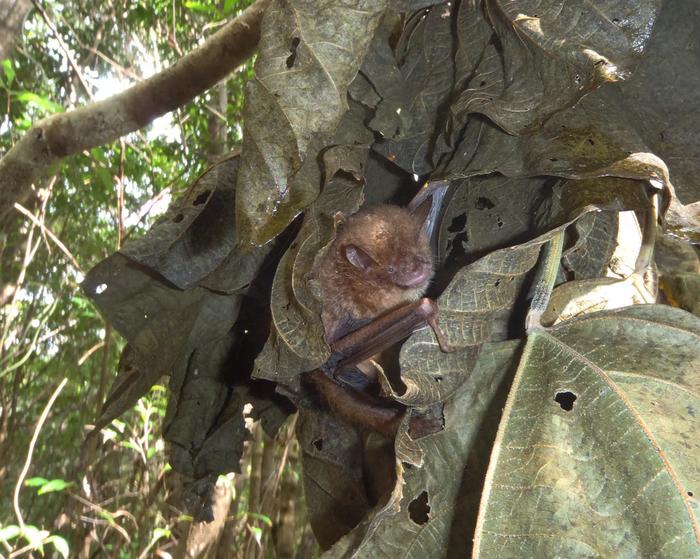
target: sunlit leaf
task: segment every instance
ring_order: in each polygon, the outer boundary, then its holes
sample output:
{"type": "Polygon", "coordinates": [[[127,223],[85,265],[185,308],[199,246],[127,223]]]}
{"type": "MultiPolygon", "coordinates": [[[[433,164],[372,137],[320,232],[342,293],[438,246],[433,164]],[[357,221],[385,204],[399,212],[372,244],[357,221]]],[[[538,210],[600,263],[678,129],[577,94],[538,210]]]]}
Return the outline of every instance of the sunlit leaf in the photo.
{"type": "Polygon", "coordinates": [[[68,559],[70,551],[69,545],[67,541],[63,538],[57,535],[52,535],[47,538],[46,543],[52,544],[56,550],[64,559],[68,559]]]}
{"type": "Polygon", "coordinates": [[[170,530],[166,528],[154,528],[153,532],[152,541],[157,541],[163,538],[169,538],[171,534],[170,530]]]}
{"type": "Polygon", "coordinates": [[[24,484],[29,487],[40,487],[46,484],[49,480],[45,478],[41,477],[34,477],[26,480],[25,480],[24,484]]]}
{"type": "Polygon", "coordinates": [[[31,547],[40,550],[43,554],[43,545],[46,538],[50,533],[46,530],[40,529],[32,525],[25,525],[24,529],[21,533],[22,537],[26,540],[31,547]]]}
{"type": "Polygon", "coordinates": [[[26,91],[22,91],[15,94],[18,100],[27,104],[35,106],[51,114],[63,111],[63,107],[47,98],[32,92],[26,91]]]}
{"type": "Polygon", "coordinates": [[[486,480],[475,541],[475,557],[630,556],[691,557],[698,553],[698,504],[696,498],[700,477],[697,409],[700,405],[700,320],[687,313],[663,306],[643,305],[588,315],[548,330],[530,334],[501,422],[486,480]]]}
{"type": "Polygon", "coordinates": [[[191,1],[185,1],[183,5],[188,9],[209,15],[215,14],[216,10],[212,5],[205,4],[201,2],[191,1]]]}
{"type": "Polygon", "coordinates": [[[7,80],[7,87],[11,86],[14,80],[15,76],[15,71],[12,63],[10,59],[6,59],[2,61],[3,70],[7,80]]]}
{"type": "Polygon", "coordinates": [[[75,486],[75,483],[66,481],[61,479],[54,479],[49,481],[41,486],[37,493],[39,495],[45,494],[45,493],[62,491],[67,488],[75,486]]]}
{"type": "Polygon", "coordinates": [[[0,528],[0,541],[10,542],[12,540],[18,537],[21,532],[19,526],[15,525],[8,525],[0,528]]]}

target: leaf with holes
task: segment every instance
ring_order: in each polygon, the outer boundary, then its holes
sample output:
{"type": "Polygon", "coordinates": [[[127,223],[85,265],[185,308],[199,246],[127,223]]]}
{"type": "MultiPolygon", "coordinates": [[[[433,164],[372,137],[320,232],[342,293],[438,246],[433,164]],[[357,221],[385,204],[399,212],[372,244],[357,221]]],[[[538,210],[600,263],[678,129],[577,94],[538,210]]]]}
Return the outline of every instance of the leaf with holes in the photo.
{"type": "Polygon", "coordinates": [[[576,247],[579,258],[570,260],[580,268],[585,265],[598,271],[606,268],[615,245],[617,230],[610,228],[605,238],[598,229],[592,239],[587,240],[587,233],[596,219],[595,215],[581,215],[594,209],[643,211],[651,205],[643,181],[612,177],[578,180],[565,180],[552,177],[532,177],[512,178],[495,175],[472,177],[458,182],[451,192],[439,230],[438,251],[440,259],[452,268],[457,269],[492,251],[529,240],[564,222],[580,218],[573,226],[579,236],[576,247]],[[594,239],[601,244],[589,249],[594,254],[585,258],[582,253],[594,239]]]}
{"type": "Polygon", "coordinates": [[[700,398],[700,320],[692,315],[664,306],[644,305],[592,314],[530,335],[511,389],[491,457],[476,529],[474,557],[696,557],[699,549],[697,490],[700,485],[700,443],[697,439],[700,398]]]}
{"type": "Polygon", "coordinates": [[[457,115],[476,112],[482,113],[504,130],[516,134],[539,127],[553,114],[575,104],[582,97],[602,84],[623,79],[637,66],[661,4],[660,0],[642,0],[624,5],[614,1],[599,2],[593,6],[577,3],[563,3],[557,0],[538,0],[513,3],[499,0],[490,0],[482,3],[474,2],[465,3],[473,12],[473,18],[486,18],[496,34],[484,50],[480,62],[467,86],[452,107],[452,112],[457,115]]]}
{"type": "Polygon", "coordinates": [[[245,124],[236,208],[238,231],[242,239],[261,245],[277,235],[319,195],[321,172],[317,155],[329,142],[341,118],[347,109],[347,88],[357,72],[384,10],[387,1],[367,0],[349,3],[337,0],[273,0],[267,9],[262,23],[259,53],[255,65],[255,78],[248,83],[243,119],[245,124]]]}
{"type": "MultiPolygon", "coordinates": [[[[519,310],[517,303],[529,274],[538,261],[541,246],[560,230],[567,228],[565,223],[525,243],[491,252],[482,258],[459,270],[438,300],[440,323],[450,344],[461,351],[446,354],[440,350],[431,331],[427,329],[414,333],[402,347],[400,356],[402,389],[398,390],[380,373],[380,380],[385,394],[406,405],[418,407],[429,406],[448,398],[470,373],[483,343],[506,339],[508,324],[519,310]]],[[[592,207],[571,209],[568,218],[570,223],[592,207]]],[[[611,200],[616,200],[616,189],[611,187],[609,194],[611,200]]],[[[565,214],[560,211],[558,220],[565,214]]]]}
{"type": "Polygon", "coordinates": [[[144,236],[131,240],[120,250],[121,254],[161,275],[169,282],[181,289],[188,289],[200,285],[220,292],[231,293],[240,290],[252,280],[268,250],[262,249],[244,254],[238,241],[232,208],[236,197],[236,180],[239,164],[239,157],[231,157],[211,167],[189,187],[182,197],[171,204],[166,213],[160,217],[144,236]]]}
{"type": "Polygon", "coordinates": [[[385,463],[392,467],[394,462],[389,441],[384,441],[384,447],[388,447],[383,460],[377,461],[375,456],[370,470],[366,464],[370,452],[362,434],[355,429],[322,410],[301,406],[296,432],[302,456],[304,491],[310,523],[321,546],[327,548],[358,524],[372,507],[371,500],[377,496],[371,494],[371,486],[368,482],[367,474],[377,471],[379,465],[385,463]]]}
{"type": "Polygon", "coordinates": [[[483,344],[491,340],[494,324],[510,314],[521,291],[528,274],[536,265],[542,244],[550,238],[550,233],[528,243],[494,252],[466,267],[461,269],[438,300],[440,324],[450,344],[459,351],[445,353],[440,350],[430,329],[424,329],[413,334],[403,346],[400,353],[401,377],[405,389],[398,393],[386,379],[381,376],[384,391],[396,400],[410,406],[421,407],[430,406],[451,396],[470,377],[483,344]]]}
{"type": "Polygon", "coordinates": [[[486,345],[473,371],[444,407],[444,430],[430,436],[409,441],[416,446],[424,457],[421,468],[404,466],[403,486],[399,512],[379,519],[370,517],[334,546],[324,557],[371,557],[379,559],[442,557],[446,556],[463,557],[468,555],[484,474],[488,464],[485,458],[495,436],[501,410],[507,394],[508,384],[517,363],[519,342],[505,342],[486,345]]]}

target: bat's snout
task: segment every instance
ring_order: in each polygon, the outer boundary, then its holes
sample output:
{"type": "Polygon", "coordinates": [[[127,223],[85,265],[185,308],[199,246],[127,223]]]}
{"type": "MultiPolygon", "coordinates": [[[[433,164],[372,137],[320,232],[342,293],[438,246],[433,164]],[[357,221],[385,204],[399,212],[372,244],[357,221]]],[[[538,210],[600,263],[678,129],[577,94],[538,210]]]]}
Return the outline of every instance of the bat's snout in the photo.
{"type": "Polygon", "coordinates": [[[432,275],[432,269],[429,264],[418,262],[409,269],[407,270],[403,270],[399,277],[396,278],[396,283],[403,288],[416,288],[428,283],[432,275]]]}

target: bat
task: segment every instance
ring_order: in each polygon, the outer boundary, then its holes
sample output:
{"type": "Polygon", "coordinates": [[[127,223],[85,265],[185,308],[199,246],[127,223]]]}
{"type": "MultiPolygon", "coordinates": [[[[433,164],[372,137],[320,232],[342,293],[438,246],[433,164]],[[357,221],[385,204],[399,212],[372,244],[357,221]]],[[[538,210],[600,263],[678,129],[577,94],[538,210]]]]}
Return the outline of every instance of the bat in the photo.
{"type": "Polygon", "coordinates": [[[306,374],[306,379],[313,383],[327,406],[335,413],[353,424],[392,436],[396,430],[405,410],[404,406],[374,397],[357,390],[343,373],[362,367],[364,362],[425,326],[431,326],[442,352],[452,350],[437,322],[437,303],[423,296],[435,270],[430,240],[447,186],[447,182],[441,181],[427,184],[407,207],[381,205],[361,211],[348,217],[336,214],[336,236],[320,260],[315,272],[320,288],[325,339],[333,353],[322,368],[306,374]]]}

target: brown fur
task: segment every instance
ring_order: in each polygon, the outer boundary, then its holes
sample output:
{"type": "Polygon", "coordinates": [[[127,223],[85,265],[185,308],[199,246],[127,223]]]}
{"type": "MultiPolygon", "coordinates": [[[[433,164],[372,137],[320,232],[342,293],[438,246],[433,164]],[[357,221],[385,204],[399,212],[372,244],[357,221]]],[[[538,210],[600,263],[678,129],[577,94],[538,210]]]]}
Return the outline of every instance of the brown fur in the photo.
{"type": "Polygon", "coordinates": [[[322,316],[327,342],[332,343],[352,329],[368,322],[387,311],[417,300],[423,294],[429,283],[433,272],[433,260],[428,238],[422,230],[424,219],[399,206],[382,205],[356,213],[339,225],[336,237],[319,263],[317,274],[320,284],[322,300],[322,316]],[[348,247],[357,247],[368,265],[364,267],[355,266],[347,256],[348,247]]]}

